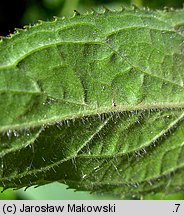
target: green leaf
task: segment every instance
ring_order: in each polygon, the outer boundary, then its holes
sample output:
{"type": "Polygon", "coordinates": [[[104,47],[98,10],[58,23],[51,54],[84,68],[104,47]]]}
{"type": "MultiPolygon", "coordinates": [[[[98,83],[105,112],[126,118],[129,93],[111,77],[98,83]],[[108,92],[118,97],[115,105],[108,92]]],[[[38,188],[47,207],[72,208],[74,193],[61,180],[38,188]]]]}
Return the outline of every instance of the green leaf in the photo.
{"type": "Polygon", "coordinates": [[[114,12],[108,10],[79,15],[64,19],[59,18],[49,22],[41,22],[35,26],[20,30],[10,38],[5,38],[0,44],[0,145],[0,183],[5,189],[11,187],[19,188],[25,186],[40,185],[55,181],[59,181],[66,184],[71,188],[94,191],[112,191],[124,197],[143,196],[154,192],[158,193],[171,194],[182,190],[184,186],[184,54],[184,10],[170,11],[154,11],[131,8],[127,8],[114,12]]]}

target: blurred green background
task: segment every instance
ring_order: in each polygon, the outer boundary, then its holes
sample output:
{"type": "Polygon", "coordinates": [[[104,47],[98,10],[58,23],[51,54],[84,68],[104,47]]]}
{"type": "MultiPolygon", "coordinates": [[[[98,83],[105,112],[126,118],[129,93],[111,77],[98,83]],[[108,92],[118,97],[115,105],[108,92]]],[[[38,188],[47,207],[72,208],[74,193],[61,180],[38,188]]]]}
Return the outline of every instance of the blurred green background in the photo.
{"type": "MultiPolygon", "coordinates": [[[[21,28],[25,25],[37,23],[37,20],[51,20],[55,16],[71,16],[74,10],[84,12],[93,8],[97,8],[103,5],[114,8],[118,7],[124,4],[128,4],[132,3],[138,6],[142,6],[149,7],[155,9],[161,9],[165,7],[182,8],[183,6],[184,0],[15,0],[10,2],[2,0],[0,7],[0,36],[5,36],[15,31],[15,28],[21,28]]],[[[72,189],[67,190],[67,186],[59,183],[54,183],[46,185],[36,188],[32,187],[24,191],[24,189],[17,190],[9,189],[0,194],[0,199],[38,199],[36,200],[43,199],[62,200],[69,199],[67,200],[76,199],[82,200],[95,199],[119,199],[119,197],[113,196],[109,194],[102,194],[96,193],[91,194],[88,192],[76,192],[72,189]]],[[[144,197],[144,199],[173,199],[184,200],[184,193],[178,193],[168,196],[164,196],[161,194],[151,194],[148,196],[144,197]]]]}

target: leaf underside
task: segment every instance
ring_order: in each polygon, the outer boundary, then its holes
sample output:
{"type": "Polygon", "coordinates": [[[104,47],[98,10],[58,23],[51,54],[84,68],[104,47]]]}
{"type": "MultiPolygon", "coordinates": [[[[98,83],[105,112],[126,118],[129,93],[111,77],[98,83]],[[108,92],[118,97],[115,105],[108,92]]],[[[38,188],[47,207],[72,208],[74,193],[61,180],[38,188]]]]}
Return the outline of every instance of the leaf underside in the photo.
{"type": "Polygon", "coordinates": [[[184,10],[172,11],[154,11],[138,9],[132,7],[113,12],[108,10],[93,12],[87,14],[64,19],[58,18],[50,22],[41,22],[32,27],[27,27],[8,38],[4,38],[0,43],[0,184],[5,188],[17,188],[34,185],[40,185],[55,181],[59,181],[78,190],[103,191],[110,191],[126,197],[131,196],[143,196],[149,193],[160,192],[168,194],[183,190],[184,186],[184,25],[184,10]]]}

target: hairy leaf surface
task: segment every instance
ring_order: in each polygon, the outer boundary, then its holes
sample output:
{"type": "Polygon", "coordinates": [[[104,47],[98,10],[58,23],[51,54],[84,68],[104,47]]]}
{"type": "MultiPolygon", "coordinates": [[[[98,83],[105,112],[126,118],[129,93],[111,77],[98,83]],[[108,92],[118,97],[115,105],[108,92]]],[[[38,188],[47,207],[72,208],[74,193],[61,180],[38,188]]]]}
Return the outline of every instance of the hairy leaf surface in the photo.
{"type": "Polygon", "coordinates": [[[35,26],[20,30],[10,38],[3,39],[0,44],[0,146],[0,183],[5,188],[13,187],[18,188],[25,186],[39,185],[55,181],[59,181],[79,190],[102,191],[112,191],[126,197],[134,195],[138,196],[153,192],[172,193],[182,190],[184,186],[184,44],[184,11],[153,11],[131,8],[127,8],[120,11],[113,12],[108,10],[81,15],[63,19],[58,18],[50,22],[41,22],[35,26]]]}

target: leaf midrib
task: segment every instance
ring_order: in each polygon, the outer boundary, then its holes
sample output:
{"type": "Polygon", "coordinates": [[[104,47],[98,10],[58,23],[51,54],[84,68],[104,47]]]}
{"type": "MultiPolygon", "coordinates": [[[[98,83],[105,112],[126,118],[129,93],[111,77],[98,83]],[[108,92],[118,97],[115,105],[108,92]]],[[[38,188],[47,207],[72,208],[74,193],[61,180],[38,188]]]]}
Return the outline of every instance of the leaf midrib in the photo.
{"type": "MultiPolygon", "coordinates": [[[[32,121],[28,123],[19,124],[14,124],[12,127],[9,125],[4,126],[0,128],[0,132],[7,131],[5,130],[12,129],[20,129],[26,127],[30,127],[30,128],[38,126],[40,126],[43,124],[53,123],[53,124],[57,121],[63,121],[67,119],[81,118],[85,116],[105,113],[106,112],[116,112],[131,111],[138,110],[163,109],[183,109],[184,107],[184,102],[182,103],[168,103],[164,102],[166,103],[149,104],[145,105],[141,104],[130,106],[132,105],[126,105],[128,106],[122,105],[116,105],[116,107],[102,107],[95,109],[91,106],[91,110],[85,111],[87,110],[82,111],[82,114],[78,113],[76,113],[74,117],[73,113],[72,115],[69,115],[60,117],[56,116],[51,118],[39,120],[39,122],[35,121],[32,121]]],[[[180,85],[179,84],[155,75],[149,73],[136,66],[132,65],[132,63],[124,56],[119,53],[106,43],[99,42],[99,44],[101,44],[105,45],[127,62],[131,67],[137,70],[142,73],[149,75],[149,76],[157,78],[161,80],[177,86],[183,89],[184,91],[184,87],[180,85]]],[[[95,45],[98,42],[94,42],[95,45]]],[[[70,101],[66,101],[69,102],[70,104],[70,101]]],[[[100,31],[99,28],[98,31],[100,31]]],[[[86,42],[83,43],[86,44],[86,42]]],[[[44,46],[41,47],[44,48],[44,46]]],[[[79,105],[81,104],[76,104],[79,105]]]]}
{"type": "Polygon", "coordinates": [[[39,123],[38,121],[31,121],[22,123],[14,124],[3,126],[0,127],[0,133],[5,132],[9,130],[17,130],[27,128],[36,128],[34,127],[50,124],[48,125],[53,125],[57,122],[61,122],[67,120],[71,120],[76,119],[83,118],[86,116],[100,115],[104,113],[120,112],[131,111],[136,111],[159,110],[168,110],[172,109],[175,110],[184,111],[184,102],[182,103],[177,103],[179,104],[171,103],[161,103],[145,105],[130,105],[126,106],[116,105],[116,107],[104,107],[96,108],[89,110],[84,110],[80,112],[73,114],[66,115],[61,117],[60,116],[56,116],[46,119],[39,119],[39,123]]]}

